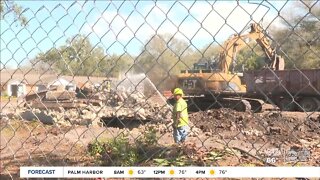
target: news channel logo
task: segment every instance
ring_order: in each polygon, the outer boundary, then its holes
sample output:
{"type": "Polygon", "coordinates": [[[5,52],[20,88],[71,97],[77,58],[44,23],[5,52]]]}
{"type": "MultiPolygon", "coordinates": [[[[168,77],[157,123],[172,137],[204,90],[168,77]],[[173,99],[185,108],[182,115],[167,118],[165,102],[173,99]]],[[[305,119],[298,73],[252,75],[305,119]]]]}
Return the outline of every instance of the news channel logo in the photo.
{"type": "Polygon", "coordinates": [[[307,162],[310,158],[311,154],[310,151],[305,148],[304,148],[300,150],[295,149],[291,149],[287,151],[285,158],[285,161],[288,162],[297,162],[295,161],[303,162],[307,162]]]}
{"type": "Polygon", "coordinates": [[[264,160],[268,163],[275,163],[280,160],[282,160],[285,162],[305,162],[309,161],[310,157],[311,157],[311,153],[308,149],[304,148],[291,148],[287,150],[276,148],[272,148],[268,149],[264,152],[266,156],[264,160]]]}

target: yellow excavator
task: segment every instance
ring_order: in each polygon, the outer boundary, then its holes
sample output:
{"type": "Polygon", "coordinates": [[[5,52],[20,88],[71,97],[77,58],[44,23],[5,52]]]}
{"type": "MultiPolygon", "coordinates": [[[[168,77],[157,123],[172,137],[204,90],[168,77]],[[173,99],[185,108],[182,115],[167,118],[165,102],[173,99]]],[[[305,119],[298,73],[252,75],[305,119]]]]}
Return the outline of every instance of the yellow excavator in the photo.
{"type": "Polygon", "coordinates": [[[234,66],[236,59],[237,52],[248,45],[249,42],[253,40],[262,48],[266,56],[266,66],[275,70],[284,70],[284,61],[282,57],[276,54],[276,51],[271,46],[270,40],[260,25],[256,23],[252,23],[250,26],[250,32],[246,34],[240,35],[236,34],[231,37],[223,44],[223,48],[218,56],[218,60],[215,65],[210,63],[200,64],[194,64],[194,68],[190,70],[184,70],[178,75],[176,85],[174,86],[182,88],[190,105],[194,105],[195,108],[200,109],[211,107],[211,108],[220,107],[232,108],[241,111],[252,110],[256,112],[261,111],[262,107],[263,101],[258,99],[253,99],[246,96],[246,86],[239,75],[240,74],[234,72],[234,66]]]}

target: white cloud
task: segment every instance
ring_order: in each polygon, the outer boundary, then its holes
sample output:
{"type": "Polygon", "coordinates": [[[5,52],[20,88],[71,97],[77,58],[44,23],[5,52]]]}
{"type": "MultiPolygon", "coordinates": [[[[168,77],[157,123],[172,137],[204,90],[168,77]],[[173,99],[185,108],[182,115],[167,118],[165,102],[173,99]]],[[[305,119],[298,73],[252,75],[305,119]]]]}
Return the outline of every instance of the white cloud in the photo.
{"type": "MultiPolygon", "coordinates": [[[[172,7],[164,2],[153,4],[146,4],[143,8],[137,9],[128,18],[128,14],[119,14],[115,11],[107,11],[101,16],[97,17],[95,22],[87,24],[85,28],[86,32],[94,32],[106,42],[101,42],[103,43],[110,44],[116,41],[120,42],[122,44],[127,44],[133,37],[143,42],[156,33],[165,34],[163,33],[177,34],[175,37],[185,39],[192,39],[196,42],[202,42],[199,44],[208,44],[212,39],[212,35],[215,35],[215,39],[221,42],[225,40],[231,35],[235,33],[239,33],[248,26],[250,22],[254,21],[258,22],[264,19],[264,22],[268,23],[277,17],[276,13],[269,11],[265,6],[258,6],[254,4],[242,3],[241,2],[239,7],[236,2],[217,2],[212,6],[206,2],[198,1],[194,4],[184,2],[182,3],[177,3],[172,7]]],[[[272,22],[273,25],[278,26],[280,21],[279,18],[272,22]]]]}

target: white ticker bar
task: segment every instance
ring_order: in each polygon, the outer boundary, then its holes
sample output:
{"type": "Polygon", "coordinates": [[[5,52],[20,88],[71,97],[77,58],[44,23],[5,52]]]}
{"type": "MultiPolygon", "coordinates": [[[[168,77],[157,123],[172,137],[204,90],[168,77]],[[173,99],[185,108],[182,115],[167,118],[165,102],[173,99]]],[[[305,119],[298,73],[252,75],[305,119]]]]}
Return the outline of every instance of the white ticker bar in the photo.
{"type": "Polygon", "coordinates": [[[20,177],[23,178],[189,178],[218,178],[222,177],[229,178],[305,178],[320,178],[320,167],[199,167],[193,166],[195,167],[20,167],[20,177]]]}

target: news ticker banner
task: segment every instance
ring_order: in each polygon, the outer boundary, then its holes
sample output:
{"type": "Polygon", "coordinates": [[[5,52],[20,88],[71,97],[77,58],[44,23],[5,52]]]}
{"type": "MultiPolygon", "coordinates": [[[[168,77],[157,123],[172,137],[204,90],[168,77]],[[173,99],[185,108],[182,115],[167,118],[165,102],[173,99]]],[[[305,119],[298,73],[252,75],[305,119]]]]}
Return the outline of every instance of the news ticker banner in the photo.
{"type": "Polygon", "coordinates": [[[189,167],[191,166],[185,167],[32,167],[20,167],[20,177],[23,178],[104,178],[151,178],[185,178],[189,177],[196,178],[213,178],[217,177],[234,178],[244,178],[248,177],[257,178],[295,178],[299,177],[310,178],[320,178],[320,167],[189,167]]]}

